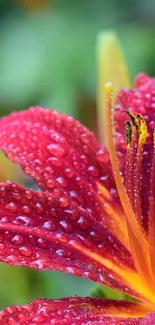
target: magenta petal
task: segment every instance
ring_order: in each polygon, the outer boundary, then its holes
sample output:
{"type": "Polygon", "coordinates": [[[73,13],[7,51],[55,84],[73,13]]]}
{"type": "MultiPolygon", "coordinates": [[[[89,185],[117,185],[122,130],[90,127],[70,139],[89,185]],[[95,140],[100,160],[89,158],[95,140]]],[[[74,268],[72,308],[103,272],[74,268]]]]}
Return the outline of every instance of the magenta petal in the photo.
{"type": "Polygon", "coordinates": [[[143,220],[143,224],[147,232],[148,229],[148,217],[149,203],[150,189],[150,185],[148,181],[151,177],[152,160],[153,148],[153,132],[155,125],[155,78],[150,77],[144,73],[140,73],[136,78],[133,90],[129,89],[122,89],[118,94],[116,100],[115,112],[114,115],[115,119],[116,139],[116,146],[121,169],[124,175],[126,155],[125,130],[125,121],[129,119],[127,115],[124,111],[125,109],[129,109],[135,114],[142,114],[147,124],[148,132],[147,143],[143,147],[143,157],[141,167],[141,186],[142,206],[143,220]]]}
{"type": "MultiPolygon", "coordinates": [[[[0,312],[0,324],[3,325],[48,325],[114,325],[138,325],[141,319],[142,318],[137,318],[137,311],[139,315],[139,307],[137,303],[123,302],[109,301],[105,301],[102,299],[82,298],[74,297],[57,300],[53,300],[39,299],[27,305],[21,306],[12,306],[7,308],[0,312]],[[128,313],[126,314],[131,316],[123,317],[119,316],[122,312],[121,309],[123,309],[123,313],[128,313]],[[133,311],[133,316],[130,315],[133,311]]],[[[153,322],[148,324],[153,325],[153,322]]]]}
{"type": "Polygon", "coordinates": [[[155,325],[155,313],[148,313],[140,323],[140,325],[155,325]]]}

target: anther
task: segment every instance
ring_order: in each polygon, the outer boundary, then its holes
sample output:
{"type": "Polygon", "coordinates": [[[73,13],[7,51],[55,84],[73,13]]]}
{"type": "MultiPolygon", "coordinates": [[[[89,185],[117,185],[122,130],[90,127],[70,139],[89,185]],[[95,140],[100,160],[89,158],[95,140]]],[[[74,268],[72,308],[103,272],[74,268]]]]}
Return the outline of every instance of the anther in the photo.
{"type": "Polygon", "coordinates": [[[139,122],[139,143],[143,144],[141,145],[146,144],[146,142],[148,134],[147,126],[146,122],[144,118],[141,114],[138,114],[137,116],[139,120],[140,124],[139,122]]]}
{"type": "Polygon", "coordinates": [[[127,114],[130,118],[132,122],[133,126],[135,126],[138,132],[139,128],[139,121],[136,115],[133,114],[129,109],[125,109],[124,112],[127,113],[127,114]]]}
{"type": "Polygon", "coordinates": [[[125,123],[126,137],[127,148],[129,149],[132,141],[132,127],[130,121],[126,121],[125,123]]]}

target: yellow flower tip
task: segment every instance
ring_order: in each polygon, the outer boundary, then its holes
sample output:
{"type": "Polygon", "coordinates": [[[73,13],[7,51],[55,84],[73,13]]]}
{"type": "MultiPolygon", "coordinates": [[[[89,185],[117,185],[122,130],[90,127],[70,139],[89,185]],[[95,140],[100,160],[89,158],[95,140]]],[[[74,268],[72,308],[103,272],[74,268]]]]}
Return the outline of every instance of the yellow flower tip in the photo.
{"type": "Polygon", "coordinates": [[[100,32],[97,39],[97,68],[98,72],[97,99],[98,128],[99,134],[100,139],[102,143],[105,143],[106,141],[105,127],[104,126],[106,122],[105,113],[105,98],[110,91],[112,91],[113,95],[111,99],[112,103],[111,103],[114,107],[116,96],[120,89],[125,88],[130,88],[131,86],[128,69],[120,43],[116,34],[110,30],[106,32],[100,32]],[[112,84],[112,90],[109,83],[106,82],[110,80],[112,84]]]}
{"type": "Polygon", "coordinates": [[[110,96],[112,92],[112,83],[110,81],[105,84],[106,96],[110,96]]]}

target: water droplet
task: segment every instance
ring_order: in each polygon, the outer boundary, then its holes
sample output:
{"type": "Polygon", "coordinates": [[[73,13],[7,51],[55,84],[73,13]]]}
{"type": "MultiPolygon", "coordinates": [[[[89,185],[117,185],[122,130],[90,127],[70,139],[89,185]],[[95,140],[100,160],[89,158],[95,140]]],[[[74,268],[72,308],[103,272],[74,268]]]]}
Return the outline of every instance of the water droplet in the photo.
{"type": "Polygon", "coordinates": [[[87,145],[84,145],[83,148],[83,152],[84,154],[88,154],[89,153],[89,149],[87,145]]]}
{"type": "Polygon", "coordinates": [[[72,169],[68,168],[67,167],[64,171],[65,175],[69,178],[73,178],[74,176],[74,171],[72,169]]]}
{"type": "Polygon", "coordinates": [[[28,190],[26,190],[25,193],[25,198],[28,198],[26,199],[31,200],[32,199],[34,194],[33,193],[32,191],[28,190]]]}
{"type": "Polygon", "coordinates": [[[61,159],[61,158],[54,157],[50,157],[48,160],[48,162],[54,166],[60,167],[61,165],[62,167],[63,161],[61,159]]]}
{"type": "Polygon", "coordinates": [[[60,220],[60,224],[64,230],[68,233],[72,233],[73,231],[73,226],[72,228],[71,224],[69,224],[66,220],[62,220],[61,222],[60,220]]]}
{"type": "Polygon", "coordinates": [[[28,248],[30,247],[23,246],[19,248],[19,250],[21,254],[22,255],[26,257],[28,257],[32,256],[32,249],[28,248]]]}
{"type": "Polygon", "coordinates": [[[47,187],[51,189],[53,189],[55,186],[55,180],[53,179],[49,179],[46,183],[47,187]]]}
{"type": "Polygon", "coordinates": [[[69,206],[70,202],[68,198],[62,197],[58,200],[58,203],[60,207],[65,207],[69,206]]]}
{"type": "Polygon", "coordinates": [[[98,152],[96,153],[96,157],[97,161],[105,163],[109,162],[109,156],[108,152],[103,149],[102,149],[98,150],[98,152]]]}
{"type": "Polygon", "coordinates": [[[39,202],[37,202],[35,206],[35,211],[39,214],[43,213],[44,211],[44,206],[39,202]]]}
{"type": "Polygon", "coordinates": [[[86,155],[81,155],[80,157],[81,161],[85,163],[86,165],[88,163],[88,159],[86,155]]]}
{"type": "Polygon", "coordinates": [[[50,214],[52,217],[56,217],[57,215],[57,210],[56,212],[55,208],[53,208],[50,210],[50,214]]]}
{"type": "Polygon", "coordinates": [[[54,141],[60,144],[64,144],[65,142],[65,138],[58,133],[59,132],[54,132],[53,129],[48,132],[52,131],[51,132],[50,136],[51,138],[52,141],[53,139],[52,143],[54,141]]]}
{"type": "Polygon", "coordinates": [[[0,221],[2,223],[8,223],[9,222],[9,218],[7,217],[3,217],[0,221]]]}
{"type": "Polygon", "coordinates": [[[79,163],[76,161],[74,161],[73,164],[74,168],[79,171],[80,167],[81,167],[80,163],[79,163]]]}
{"type": "Polygon", "coordinates": [[[0,249],[3,254],[4,247],[4,244],[0,243],[0,249]]]}
{"type": "Polygon", "coordinates": [[[77,176],[75,180],[77,185],[83,185],[84,183],[84,179],[82,179],[79,175],[78,178],[77,176]]]}
{"type": "Polygon", "coordinates": [[[37,244],[40,248],[45,249],[47,247],[47,243],[46,242],[43,238],[39,238],[37,241],[37,244]]]}
{"type": "Polygon", "coordinates": [[[25,214],[29,214],[33,211],[32,210],[29,206],[26,205],[22,207],[22,212],[25,214]]]}
{"type": "Polygon", "coordinates": [[[1,187],[0,190],[0,196],[5,197],[6,196],[6,192],[5,187],[1,187]]]}
{"type": "Polygon", "coordinates": [[[81,141],[82,139],[83,143],[88,144],[89,142],[89,138],[87,134],[86,133],[82,133],[81,136],[81,141]]]}
{"type": "Polygon", "coordinates": [[[61,190],[59,189],[54,189],[52,193],[54,197],[55,196],[57,198],[59,198],[61,194],[61,190]]]}
{"type": "Polygon", "coordinates": [[[66,209],[65,208],[64,213],[70,220],[74,220],[73,221],[78,219],[79,217],[79,213],[75,210],[66,209]]]}
{"type": "Polygon", "coordinates": [[[48,229],[46,230],[51,230],[55,231],[57,228],[56,222],[54,220],[52,221],[47,221],[43,224],[43,228],[48,229]]]}
{"type": "Polygon", "coordinates": [[[36,149],[37,147],[36,143],[35,142],[31,142],[30,145],[30,146],[32,149],[36,149]]]}
{"type": "Polygon", "coordinates": [[[19,224],[20,221],[20,223],[25,225],[26,226],[30,225],[31,223],[32,225],[32,221],[29,217],[23,216],[18,216],[16,219],[19,224]]]}
{"type": "Polygon", "coordinates": [[[36,165],[43,166],[43,161],[42,161],[39,159],[35,159],[34,162],[36,165]]]}
{"type": "Polygon", "coordinates": [[[71,191],[70,192],[69,191],[70,197],[78,199],[79,196],[78,195],[75,191],[71,191]]]}
{"type": "Polygon", "coordinates": [[[100,174],[98,169],[94,166],[89,166],[88,171],[90,175],[94,177],[98,177],[99,175],[100,174]]]}
{"type": "Polygon", "coordinates": [[[62,177],[58,177],[56,180],[59,185],[62,185],[60,186],[64,188],[68,187],[68,184],[66,180],[62,177]]]}
{"type": "Polygon", "coordinates": [[[8,321],[7,319],[8,325],[16,325],[17,323],[15,319],[11,317],[9,317],[8,321]]]}
{"type": "Polygon", "coordinates": [[[46,317],[42,315],[39,315],[33,318],[33,323],[34,321],[37,325],[37,322],[39,324],[45,321],[46,321],[46,317]]]}
{"type": "Polygon", "coordinates": [[[16,213],[18,211],[18,207],[16,203],[12,202],[10,202],[6,207],[6,209],[10,211],[12,213],[16,213]]]}
{"type": "Polygon", "coordinates": [[[36,245],[36,239],[31,235],[28,236],[30,243],[31,243],[35,245],[36,245]]]}
{"type": "Polygon", "coordinates": [[[36,170],[40,175],[43,173],[43,168],[39,166],[38,167],[37,165],[36,170]]]}
{"type": "Polygon", "coordinates": [[[81,216],[77,222],[77,223],[80,227],[82,229],[86,229],[90,227],[90,223],[85,217],[81,216]]]}
{"type": "Polygon", "coordinates": [[[64,256],[64,250],[63,249],[59,249],[57,250],[56,251],[57,255],[62,256],[64,256]]]}
{"type": "Polygon", "coordinates": [[[17,256],[13,255],[8,255],[7,260],[8,263],[13,265],[17,264],[18,258],[17,260],[17,256]]]}
{"type": "Polygon", "coordinates": [[[91,231],[90,232],[90,236],[97,242],[101,241],[103,238],[102,236],[93,230],[91,231]]]}
{"type": "Polygon", "coordinates": [[[14,194],[13,192],[13,198],[17,200],[21,200],[21,198],[22,198],[20,194],[15,192],[14,194]]]}
{"type": "Polygon", "coordinates": [[[17,245],[22,245],[24,241],[24,237],[21,235],[16,235],[12,238],[12,242],[17,245]]]}
{"type": "Polygon", "coordinates": [[[48,167],[45,168],[45,172],[46,172],[52,175],[54,173],[54,169],[53,168],[48,166],[48,167]]]}
{"type": "Polygon", "coordinates": [[[53,155],[57,157],[62,157],[66,155],[66,151],[61,145],[56,143],[51,143],[53,144],[49,144],[47,147],[48,152],[53,155]]]}
{"type": "Polygon", "coordinates": [[[24,324],[25,319],[25,315],[21,314],[18,314],[17,316],[18,320],[22,323],[20,324],[24,324]]]}
{"type": "Polygon", "coordinates": [[[56,128],[60,129],[62,125],[62,120],[61,120],[57,118],[55,121],[55,124],[56,128]]]}

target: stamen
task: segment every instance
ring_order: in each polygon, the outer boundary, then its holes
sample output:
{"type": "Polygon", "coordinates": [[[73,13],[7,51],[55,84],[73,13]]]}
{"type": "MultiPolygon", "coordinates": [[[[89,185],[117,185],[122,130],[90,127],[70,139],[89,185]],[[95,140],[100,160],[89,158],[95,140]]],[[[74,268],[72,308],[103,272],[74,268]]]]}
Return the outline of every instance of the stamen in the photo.
{"type": "Polygon", "coordinates": [[[147,242],[143,235],[137,222],[136,222],[134,213],[128,198],[120,173],[119,167],[113,140],[113,134],[112,130],[113,128],[111,114],[111,99],[112,87],[111,83],[107,83],[106,86],[106,100],[107,108],[106,106],[107,119],[106,117],[107,125],[107,139],[109,152],[115,180],[118,191],[122,205],[124,209],[127,219],[136,237],[143,241],[143,247],[148,247],[147,242]]]}
{"type": "Polygon", "coordinates": [[[128,196],[129,199],[133,210],[134,208],[134,174],[135,156],[135,152],[136,142],[137,132],[136,127],[133,127],[131,140],[130,144],[127,144],[126,162],[125,171],[125,185],[128,196]]]}
{"type": "Polygon", "coordinates": [[[132,140],[132,129],[130,121],[126,121],[125,125],[126,133],[126,139],[127,147],[129,150],[132,140]]]}
{"type": "MultiPolygon", "coordinates": [[[[106,83],[106,121],[107,131],[106,129],[108,147],[114,176],[120,200],[126,216],[129,232],[129,236],[132,254],[137,270],[147,285],[154,286],[152,271],[150,265],[148,245],[145,235],[142,231],[135,217],[135,215],[130,202],[124,186],[122,178],[120,174],[119,166],[115,149],[113,138],[113,128],[111,112],[111,101],[112,87],[111,83],[106,83]]],[[[134,119],[134,121],[138,121],[134,119]]]]}
{"type": "MultiPolygon", "coordinates": [[[[128,195],[136,216],[138,222],[142,229],[142,221],[141,200],[141,168],[142,154],[143,146],[146,142],[147,136],[148,135],[146,122],[145,121],[142,115],[140,114],[136,116],[129,110],[125,110],[132,120],[134,132],[134,137],[132,141],[132,146],[135,150],[135,146],[136,134],[138,137],[138,147],[136,156],[136,160],[135,181],[135,186],[133,185],[134,163],[134,150],[133,150],[131,154],[127,154],[127,161],[129,165],[128,168],[131,169],[130,176],[131,174],[130,178],[127,173],[127,181],[129,178],[127,190],[128,195]],[[129,158],[132,159],[132,162],[128,162],[129,158]],[[129,183],[130,180],[130,185],[129,183]]],[[[127,152],[128,150],[128,145],[127,147],[127,152]]]]}
{"type": "Polygon", "coordinates": [[[139,126],[139,121],[136,115],[135,115],[128,109],[123,110],[127,113],[131,120],[133,125],[136,127],[136,128],[138,132],[139,126]]]}
{"type": "Polygon", "coordinates": [[[141,170],[142,152],[142,144],[139,140],[138,145],[138,147],[136,157],[136,164],[135,179],[134,196],[134,209],[137,221],[142,228],[142,216],[141,203],[142,205],[141,198],[141,170]]]}
{"type": "Polygon", "coordinates": [[[142,216],[141,203],[142,205],[141,198],[141,167],[142,157],[143,145],[147,143],[146,142],[148,134],[146,122],[141,114],[137,115],[137,116],[139,120],[139,138],[138,142],[137,159],[136,165],[135,184],[135,213],[138,221],[142,228],[142,216]]]}
{"type": "Polygon", "coordinates": [[[139,129],[139,144],[143,144],[142,145],[146,144],[147,136],[148,136],[148,132],[146,122],[142,115],[140,114],[138,114],[137,117],[138,117],[140,122],[139,129]]]}
{"type": "Polygon", "coordinates": [[[155,132],[154,130],[153,137],[153,141],[154,145],[153,152],[152,169],[151,174],[150,191],[149,206],[149,215],[148,213],[149,219],[149,241],[150,257],[151,265],[153,274],[155,274],[155,260],[154,256],[155,244],[155,180],[154,182],[155,178],[155,132]]]}

